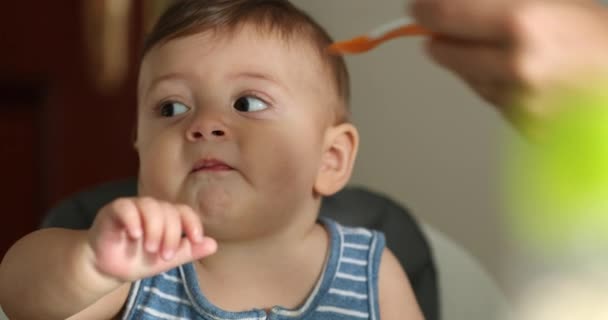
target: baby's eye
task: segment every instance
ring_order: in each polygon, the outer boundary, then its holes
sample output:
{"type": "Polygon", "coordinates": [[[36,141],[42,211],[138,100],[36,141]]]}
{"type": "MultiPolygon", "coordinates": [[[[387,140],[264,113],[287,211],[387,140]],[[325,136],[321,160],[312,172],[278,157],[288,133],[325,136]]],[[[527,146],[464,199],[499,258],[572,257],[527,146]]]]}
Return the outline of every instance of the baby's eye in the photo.
{"type": "Polygon", "coordinates": [[[163,117],[171,117],[187,112],[190,108],[187,106],[183,104],[178,102],[168,101],[169,102],[164,102],[160,107],[160,115],[163,117]]]}
{"type": "Polygon", "coordinates": [[[237,99],[234,103],[233,107],[237,110],[243,112],[252,112],[264,110],[269,107],[266,102],[265,102],[260,99],[253,96],[244,96],[237,99]]]}

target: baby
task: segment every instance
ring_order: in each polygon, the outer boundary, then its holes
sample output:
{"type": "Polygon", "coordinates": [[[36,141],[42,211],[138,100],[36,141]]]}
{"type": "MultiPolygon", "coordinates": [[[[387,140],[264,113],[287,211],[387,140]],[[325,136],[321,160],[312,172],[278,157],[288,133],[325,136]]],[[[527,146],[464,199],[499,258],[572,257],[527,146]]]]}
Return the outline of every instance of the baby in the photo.
{"type": "Polygon", "coordinates": [[[348,75],[343,60],[324,52],[331,40],[327,33],[307,15],[285,0],[185,0],[176,2],[161,18],[145,43],[138,84],[138,120],[135,146],[140,158],[139,197],[118,199],[102,208],[90,230],[44,229],[28,235],[12,246],[0,266],[0,303],[8,315],[16,319],[423,319],[403,269],[384,243],[383,235],[374,231],[344,227],[331,220],[318,218],[321,198],[339,191],[349,180],[357,151],[358,133],[348,119],[348,75]]]}

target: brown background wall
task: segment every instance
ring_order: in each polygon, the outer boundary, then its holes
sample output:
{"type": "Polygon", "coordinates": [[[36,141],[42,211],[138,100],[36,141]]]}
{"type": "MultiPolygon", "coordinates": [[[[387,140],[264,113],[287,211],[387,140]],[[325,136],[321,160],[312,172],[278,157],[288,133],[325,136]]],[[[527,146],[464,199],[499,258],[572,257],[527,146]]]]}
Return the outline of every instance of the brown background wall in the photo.
{"type": "Polygon", "coordinates": [[[136,156],[131,146],[130,138],[135,116],[135,88],[137,51],[141,40],[141,0],[135,1],[130,32],[130,66],[126,81],[115,94],[105,95],[96,90],[90,79],[90,64],[86,54],[83,27],[85,20],[81,6],[84,1],[66,0],[62,1],[3,1],[0,13],[0,171],[2,175],[0,182],[0,258],[4,255],[10,244],[37,226],[43,213],[60,199],[86,186],[117,178],[136,175],[136,156]]]}

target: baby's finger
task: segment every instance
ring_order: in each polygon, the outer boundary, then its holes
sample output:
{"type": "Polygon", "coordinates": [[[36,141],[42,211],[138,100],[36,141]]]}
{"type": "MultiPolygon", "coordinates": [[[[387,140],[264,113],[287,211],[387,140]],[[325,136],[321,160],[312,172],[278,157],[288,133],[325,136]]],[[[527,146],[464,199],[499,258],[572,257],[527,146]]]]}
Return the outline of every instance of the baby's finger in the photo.
{"type": "Polygon", "coordinates": [[[173,259],[169,260],[159,259],[157,255],[151,257],[150,263],[154,265],[153,273],[159,273],[165,270],[171,269],[189,262],[195,261],[206,257],[216,252],[217,250],[217,244],[215,240],[211,238],[205,237],[201,243],[196,244],[191,242],[188,238],[181,238],[180,243],[173,259]]]}
{"type": "Polygon", "coordinates": [[[127,234],[134,239],[139,239],[142,235],[142,228],[141,217],[138,209],[133,200],[128,198],[122,198],[116,200],[112,202],[111,206],[115,222],[119,225],[126,229],[127,234]]]}
{"type": "Polygon", "coordinates": [[[193,209],[186,205],[176,205],[180,213],[182,228],[189,240],[196,244],[200,244],[203,240],[203,231],[202,224],[198,215],[193,209]]]}
{"type": "Polygon", "coordinates": [[[159,248],[162,236],[164,220],[165,218],[158,202],[151,198],[142,198],[135,201],[143,217],[144,233],[144,244],[145,250],[151,253],[156,253],[159,248]]]}
{"type": "Polygon", "coordinates": [[[162,255],[163,259],[168,260],[172,259],[177,249],[181,239],[182,228],[181,223],[180,213],[175,206],[167,203],[161,203],[161,208],[164,212],[165,218],[162,246],[162,255]]]}

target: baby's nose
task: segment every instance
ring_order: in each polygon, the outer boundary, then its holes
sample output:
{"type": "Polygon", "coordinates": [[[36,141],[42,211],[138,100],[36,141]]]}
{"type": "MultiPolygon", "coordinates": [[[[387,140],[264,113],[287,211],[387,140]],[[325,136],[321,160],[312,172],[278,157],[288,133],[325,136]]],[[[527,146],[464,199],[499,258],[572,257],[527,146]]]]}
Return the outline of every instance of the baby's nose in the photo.
{"type": "MultiPolygon", "coordinates": [[[[205,134],[200,130],[196,130],[192,132],[191,133],[191,138],[194,140],[205,138],[205,134]]],[[[218,130],[213,130],[210,132],[212,137],[222,137],[226,135],[225,131],[221,129],[216,129],[218,130]]]]}
{"type": "Polygon", "coordinates": [[[191,141],[210,140],[224,139],[228,137],[228,128],[224,122],[219,114],[208,114],[204,115],[202,114],[195,117],[189,127],[187,133],[187,139],[191,141]]]}

